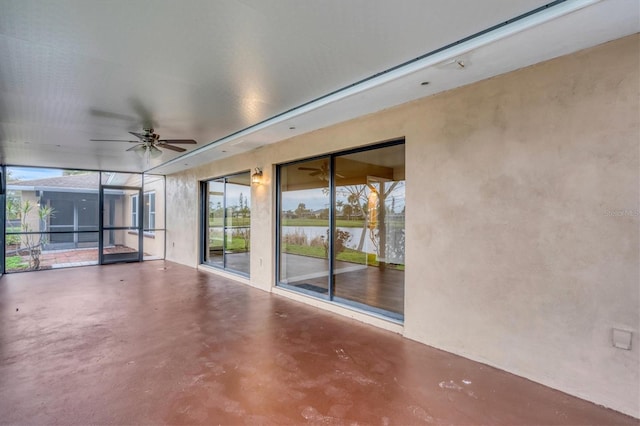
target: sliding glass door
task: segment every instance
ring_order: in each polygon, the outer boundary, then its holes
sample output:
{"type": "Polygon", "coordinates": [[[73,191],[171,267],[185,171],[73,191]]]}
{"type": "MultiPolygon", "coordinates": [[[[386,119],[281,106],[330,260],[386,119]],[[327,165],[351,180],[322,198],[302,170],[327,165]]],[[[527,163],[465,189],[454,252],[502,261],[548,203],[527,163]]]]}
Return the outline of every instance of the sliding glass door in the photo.
{"type": "Polygon", "coordinates": [[[405,170],[405,156],[404,143],[401,141],[278,166],[278,249],[277,278],[279,286],[400,320],[404,312],[405,170]]]}
{"type": "Polygon", "coordinates": [[[404,303],[404,222],[405,187],[404,168],[404,145],[394,146],[336,156],[335,195],[334,215],[336,219],[333,240],[335,249],[333,257],[334,275],[334,300],[389,314],[394,317],[403,315],[404,303]]]}
{"type": "Polygon", "coordinates": [[[279,167],[280,195],[280,218],[279,237],[280,245],[279,268],[279,281],[302,292],[315,294],[325,298],[329,298],[329,247],[328,241],[330,226],[330,194],[329,179],[330,157],[324,157],[279,167]]]}
{"type": "Polygon", "coordinates": [[[202,219],[203,239],[202,262],[215,267],[246,275],[250,275],[250,248],[251,200],[251,177],[249,171],[211,180],[202,183],[203,210],[202,219]]]}

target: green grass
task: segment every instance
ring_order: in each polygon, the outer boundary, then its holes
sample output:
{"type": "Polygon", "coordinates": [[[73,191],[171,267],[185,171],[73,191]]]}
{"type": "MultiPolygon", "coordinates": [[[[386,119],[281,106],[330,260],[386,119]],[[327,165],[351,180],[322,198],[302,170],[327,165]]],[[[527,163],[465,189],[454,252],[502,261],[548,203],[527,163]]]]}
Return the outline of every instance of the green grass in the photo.
{"type": "Polygon", "coordinates": [[[303,245],[283,244],[285,253],[295,254],[305,256],[317,258],[326,258],[325,251],[323,247],[315,246],[303,245]]]}
{"type": "MultiPolygon", "coordinates": [[[[372,266],[379,266],[379,264],[375,258],[375,254],[362,252],[352,249],[346,248],[337,255],[336,259],[339,261],[372,266]]],[[[318,246],[283,244],[283,248],[285,253],[293,254],[317,258],[321,258],[326,259],[325,251],[324,247],[318,246]]],[[[398,270],[404,270],[404,265],[388,265],[398,270]]]]}
{"type": "MultiPolygon", "coordinates": [[[[248,250],[248,243],[246,249],[245,246],[246,240],[242,238],[234,238],[229,242],[228,240],[226,250],[229,251],[243,251],[248,250]]],[[[218,238],[210,238],[209,247],[212,248],[216,247],[221,249],[222,245],[222,239],[218,238]]]]}
{"type": "MultiPolygon", "coordinates": [[[[6,235],[5,240],[5,244],[8,245],[12,245],[19,244],[20,242],[21,236],[19,235],[6,235]]],[[[21,232],[21,228],[19,227],[7,227],[6,230],[7,233],[16,232],[21,232]]]]}
{"type": "MultiPolygon", "coordinates": [[[[328,219],[306,218],[288,219],[286,218],[281,221],[283,226],[301,227],[310,226],[328,227],[329,223],[328,219]]],[[[361,219],[348,220],[344,219],[336,219],[336,227],[343,228],[363,228],[365,222],[361,219]]],[[[404,229],[405,224],[404,221],[387,221],[387,227],[394,228],[400,228],[404,229]]]]}
{"type": "MultiPolygon", "coordinates": [[[[299,226],[297,227],[311,226],[328,227],[330,222],[326,219],[306,218],[300,218],[296,219],[282,219],[282,226],[299,226]]],[[[364,224],[363,220],[354,220],[336,219],[336,227],[347,228],[351,227],[354,228],[362,228],[364,224]]]]}
{"type": "Polygon", "coordinates": [[[5,266],[6,270],[16,270],[23,269],[28,267],[28,263],[24,262],[22,258],[19,256],[11,256],[6,258],[6,264],[5,266]]]}
{"type": "MultiPolygon", "coordinates": [[[[246,226],[246,227],[250,226],[251,221],[251,217],[233,217],[235,218],[227,218],[227,227],[228,225],[229,219],[231,219],[231,226],[246,226]]],[[[214,218],[209,218],[209,227],[223,227],[223,217],[216,217],[214,218]]]]}

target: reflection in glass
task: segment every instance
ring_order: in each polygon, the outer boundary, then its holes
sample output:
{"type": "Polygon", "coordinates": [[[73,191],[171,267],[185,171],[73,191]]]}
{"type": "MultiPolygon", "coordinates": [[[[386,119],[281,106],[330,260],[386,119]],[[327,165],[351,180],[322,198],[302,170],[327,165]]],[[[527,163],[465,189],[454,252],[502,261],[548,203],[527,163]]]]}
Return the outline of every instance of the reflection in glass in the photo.
{"type": "Polygon", "coordinates": [[[336,226],[334,232],[334,294],[336,299],[342,299],[399,315],[403,315],[404,299],[405,184],[404,169],[404,145],[395,145],[336,157],[336,169],[335,208],[336,226]]]}
{"type": "Polygon", "coordinates": [[[328,243],[329,229],[329,158],[323,158],[279,167],[280,194],[280,207],[279,282],[307,292],[328,295],[329,281],[328,243]]]}
{"type": "Polygon", "coordinates": [[[251,189],[250,172],[240,174],[228,177],[225,192],[225,204],[226,208],[225,229],[225,268],[247,274],[251,273],[249,260],[250,254],[250,223],[251,189]]]}
{"type": "Polygon", "coordinates": [[[333,156],[285,165],[279,167],[279,270],[278,283],[301,291],[323,295],[332,300],[362,308],[397,319],[402,319],[404,310],[405,172],[404,144],[398,143],[347,154],[333,156]],[[327,261],[331,252],[331,264],[327,261]],[[329,195],[333,192],[333,202],[329,195]]]}
{"type": "Polygon", "coordinates": [[[224,180],[216,180],[208,182],[208,248],[205,260],[206,262],[215,266],[224,267],[224,258],[223,260],[224,251],[224,180]]]}

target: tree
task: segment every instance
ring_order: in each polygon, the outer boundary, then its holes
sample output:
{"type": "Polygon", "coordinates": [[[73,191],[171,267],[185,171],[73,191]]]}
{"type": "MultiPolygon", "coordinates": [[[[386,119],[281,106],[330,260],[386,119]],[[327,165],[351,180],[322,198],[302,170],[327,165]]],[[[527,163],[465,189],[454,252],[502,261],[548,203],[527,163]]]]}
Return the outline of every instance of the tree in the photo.
{"type": "Polygon", "coordinates": [[[299,203],[298,207],[296,208],[295,212],[298,217],[303,217],[307,212],[308,211],[305,203],[299,203]]]}
{"type": "MultiPolygon", "coordinates": [[[[354,209],[356,214],[357,214],[361,211],[360,204],[361,197],[363,196],[365,187],[364,185],[353,187],[347,187],[347,189],[350,193],[347,199],[349,203],[354,209]]],[[[365,199],[366,202],[366,196],[365,199]]]]}
{"type": "Polygon", "coordinates": [[[38,207],[36,211],[39,223],[44,225],[43,229],[37,231],[33,229],[29,221],[30,215],[33,211],[35,207],[28,199],[20,207],[20,211],[21,229],[23,233],[22,240],[23,244],[28,251],[29,259],[29,268],[35,270],[40,269],[40,257],[43,245],[47,243],[46,231],[47,219],[54,216],[54,209],[49,206],[44,206],[38,207]]]}
{"type": "Polygon", "coordinates": [[[22,210],[21,204],[21,200],[19,195],[12,191],[8,191],[6,199],[6,205],[7,219],[12,220],[16,220],[20,219],[21,210],[22,210]]]}
{"type": "Polygon", "coordinates": [[[343,215],[347,217],[347,220],[351,220],[351,216],[353,213],[353,206],[349,204],[347,204],[342,207],[342,211],[343,215]]]}
{"type": "Polygon", "coordinates": [[[9,183],[19,181],[19,178],[16,178],[13,173],[13,170],[10,170],[8,167],[6,170],[6,179],[7,183],[9,183]]]}

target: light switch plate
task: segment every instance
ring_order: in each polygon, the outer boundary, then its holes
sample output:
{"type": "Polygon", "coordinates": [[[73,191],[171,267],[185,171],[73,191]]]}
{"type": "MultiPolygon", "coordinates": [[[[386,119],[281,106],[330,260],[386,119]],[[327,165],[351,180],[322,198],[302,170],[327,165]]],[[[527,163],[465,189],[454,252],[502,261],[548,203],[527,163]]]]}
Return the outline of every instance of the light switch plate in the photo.
{"type": "Polygon", "coordinates": [[[613,328],[612,331],[612,342],[614,347],[626,350],[631,350],[632,332],[628,330],[619,329],[613,328]]]}

